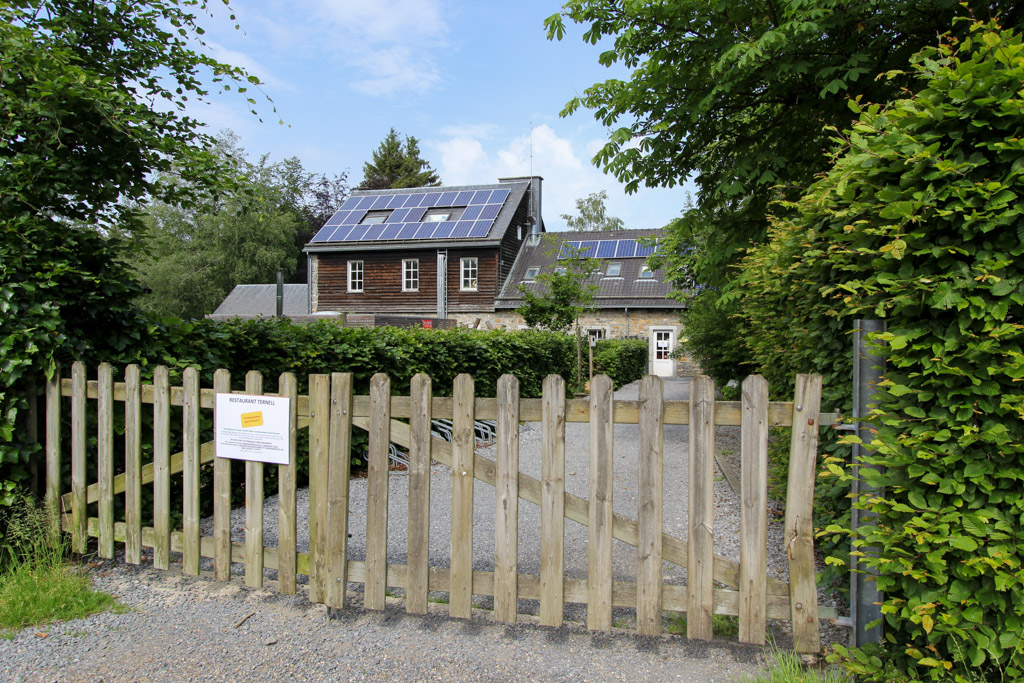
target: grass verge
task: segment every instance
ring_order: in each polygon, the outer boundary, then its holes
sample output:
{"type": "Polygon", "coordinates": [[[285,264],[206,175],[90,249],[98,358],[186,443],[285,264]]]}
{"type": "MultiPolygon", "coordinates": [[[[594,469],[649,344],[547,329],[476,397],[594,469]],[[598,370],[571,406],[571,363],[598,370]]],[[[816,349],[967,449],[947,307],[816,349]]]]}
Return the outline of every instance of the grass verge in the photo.
{"type": "Polygon", "coordinates": [[[44,512],[26,498],[5,510],[6,531],[0,549],[0,636],[10,638],[21,629],[76,619],[111,609],[121,612],[124,608],[112,596],[92,589],[90,578],[77,567],[67,562],[68,542],[64,535],[52,532],[44,512]]]}

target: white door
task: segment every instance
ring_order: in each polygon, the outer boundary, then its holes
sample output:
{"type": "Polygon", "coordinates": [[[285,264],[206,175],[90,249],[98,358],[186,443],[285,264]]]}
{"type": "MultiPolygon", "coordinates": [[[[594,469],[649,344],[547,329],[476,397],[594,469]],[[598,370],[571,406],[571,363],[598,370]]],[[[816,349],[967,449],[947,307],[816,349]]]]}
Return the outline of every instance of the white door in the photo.
{"type": "Polygon", "coordinates": [[[670,377],[675,375],[675,361],[671,359],[671,353],[675,349],[676,333],[674,328],[652,328],[650,338],[651,373],[658,376],[670,377]]]}

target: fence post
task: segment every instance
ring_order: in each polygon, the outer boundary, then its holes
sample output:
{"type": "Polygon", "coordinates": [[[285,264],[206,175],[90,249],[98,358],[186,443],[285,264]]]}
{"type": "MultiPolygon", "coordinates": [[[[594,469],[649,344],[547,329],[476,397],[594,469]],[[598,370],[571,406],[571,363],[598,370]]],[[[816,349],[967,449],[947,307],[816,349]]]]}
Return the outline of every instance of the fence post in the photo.
{"type": "Polygon", "coordinates": [[[296,522],[297,418],[298,402],[296,377],[291,373],[282,373],[279,378],[279,395],[289,399],[289,464],[278,466],[279,485],[278,490],[279,513],[278,522],[278,586],[281,593],[296,594],[297,557],[296,552],[296,522]]]}
{"type": "Polygon", "coordinates": [[[430,509],[431,419],[432,383],[430,377],[423,372],[413,376],[411,387],[411,406],[409,462],[409,483],[408,518],[409,522],[408,543],[408,576],[406,592],[406,606],[408,613],[425,614],[427,610],[429,563],[429,529],[430,509]]]}
{"type": "Polygon", "coordinates": [[[715,431],[714,421],[715,403],[715,385],[711,378],[699,374],[690,383],[690,399],[688,501],[688,551],[687,574],[687,638],[709,640],[713,638],[713,531],[714,527],[713,507],[715,431]]]}
{"type": "Polygon", "coordinates": [[[542,415],[542,466],[541,511],[540,621],[542,625],[559,627],[563,624],[564,604],[564,524],[565,488],[565,380],[559,375],[552,374],[546,377],[543,384],[542,415]]]}
{"type": "MultiPolygon", "coordinates": [[[[883,359],[867,347],[866,336],[886,331],[884,322],[876,319],[854,321],[854,372],[853,391],[854,395],[853,412],[857,436],[867,445],[872,439],[872,425],[866,421],[876,386],[882,379],[883,359]]],[[[876,584],[877,571],[873,568],[858,569],[858,558],[854,554],[851,558],[851,607],[853,626],[853,646],[881,642],[883,634],[882,622],[869,629],[865,626],[872,621],[881,620],[881,604],[883,597],[876,584]]],[[[862,494],[869,494],[874,491],[862,483],[859,474],[860,467],[873,467],[862,463],[863,457],[872,453],[865,445],[856,444],[853,447],[853,477],[852,492],[856,502],[862,494]]],[[[874,515],[868,511],[860,510],[854,504],[851,522],[854,539],[859,527],[872,524],[874,515]]],[[[862,552],[868,554],[877,553],[877,548],[862,548],[862,552]]]]}
{"type": "Polygon", "coordinates": [[[388,490],[391,400],[390,380],[385,373],[376,373],[370,380],[370,419],[368,458],[366,522],[366,573],[364,587],[364,605],[366,609],[383,610],[386,605],[388,490]]]}
{"type": "Polygon", "coordinates": [[[639,440],[638,473],[638,512],[637,627],[640,635],[660,636],[663,606],[662,594],[663,574],[663,440],[663,384],[660,377],[648,375],[642,379],[639,388],[640,410],[638,418],[639,440]]]}
{"type": "Polygon", "coordinates": [[[200,462],[200,429],[199,425],[200,391],[198,368],[188,366],[183,373],[183,459],[182,477],[183,485],[183,547],[182,570],[185,575],[199,575],[200,558],[199,482],[200,462]]]}
{"type": "Polygon", "coordinates": [[[98,540],[98,557],[109,559],[114,556],[114,508],[113,440],[114,436],[113,421],[113,397],[114,389],[112,367],[109,363],[100,363],[98,370],[98,405],[97,410],[98,432],[98,517],[99,521],[98,540]]]}
{"type": "Polygon", "coordinates": [[[170,387],[169,372],[167,366],[157,366],[153,372],[154,392],[153,415],[153,514],[154,536],[154,567],[165,570],[169,568],[169,555],[171,542],[170,529],[170,387]]]}
{"type": "MultiPolygon", "coordinates": [[[[263,482],[263,463],[256,461],[246,461],[245,466],[246,486],[245,484],[246,510],[245,535],[246,539],[245,548],[246,559],[245,566],[245,580],[247,587],[263,587],[264,550],[263,545],[263,509],[264,505],[263,482]]],[[[245,390],[247,394],[260,396],[263,392],[261,372],[250,371],[246,373],[245,390]]]]}
{"type": "MultiPolygon", "coordinates": [[[[214,569],[215,580],[230,581],[231,549],[231,460],[227,458],[219,457],[215,450],[214,465],[214,569]]],[[[214,400],[216,407],[217,395],[230,393],[230,372],[226,369],[220,368],[215,371],[213,380],[214,400]]],[[[218,426],[218,415],[215,408],[214,413],[215,433],[218,426]]]]}
{"type": "Polygon", "coordinates": [[[611,630],[612,622],[613,487],[614,434],[613,415],[613,387],[611,379],[606,375],[599,375],[592,380],[589,407],[590,432],[588,565],[587,586],[587,628],[591,630],[611,630]]]}
{"type": "Polygon", "coordinates": [[[768,414],[769,398],[768,383],[761,375],[750,375],[742,384],[741,451],[741,519],[739,639],[743,643],[764,644],[766,635],[767,589],[766,573],[767,563],[767,486],[768,464],[768,414]]]}
{"type": "Polygon", "coordinates": [[[474,429],[475,411],[475,389],[473,377],[467,374],[459,374],[455,380],[453,395],[452,484],[452,506],[449,603],[449,615],[455,617],[470,618],[472,606],[472,550],[474,463],[475,439],[474,429]]]}
{"type": "Polygon", "coordinates": [[[75,552],[82,554],[86,553],[88,540],[87,527],[86,435],[87,415],[87,378],[84,364],[77,361],[72,364],[71,429],[71,441],[72,461],[71,476],[72,498],[72,545],[75,552]]]}
{"type": "Polygon", "coordinates": [[[132,364],[125,368],[125,476],[125,562],[138,565],[141,561],[142,543],[141,494],[141,407],[142,403],[141,390],[141,373],[138,365],[132,364]]]}
{"type": "Polygon", "coordinates": [[[328,525],[327,533],[320,538],[326,538],[326,585],[324,599],[329,608],[342,608],[346,606],[348,546],[348,516],[349,484],[351,460],[352,400],[353,375],[349,373],[332,373],[330,377],[330,406],[328,448],[324,456],[327,461],[327,479],[323,492],[326,497],[326,505],[322,507],[326,515],[324,523],[328,525]]]}
{"type": "Polygon", "coordinates": [[[60,531],[60,435],[61,421],[60,417],[61,403],[61,388],[60,369],[59,364],[55,369],[52,377],[46,384],[46,493],[45,498],[48,517],[52,537],[56,538],[60,531]]]}
{"type": "Polygon", "coordinates": [[[514,623],[517,619],[518,591],[518,515],[519,493],[518,481],[519,471],[519,380],[511,375],[504,375],[498,380],[497,391],[498,404],[496,481],[495,486],[495,553],[494,604],[495,618],[500,621],[514,623]]]}
{"type": "Polygon", "coordinates": [[[794,649],[799,652],[819,652],[820,638],[816,578],[814,564],[813,500],[817,465],[817,452],[821,395],[821,376],[799,374],[796,379],[793,406],[793,422],[787,491],[784,539],[789,560],[791,615],[794,637],[794,649]]]}
{"type": "Polygon", "coordinates": [[[330,425],[330,376],[323,374],[309,375],[308,382],[310,421],[309,430],[309,572],[309,598],[311,602],[322,604],[325,600],[325,595],[328,528],[327,517],[329,461],[328,456],[330,425]]]}

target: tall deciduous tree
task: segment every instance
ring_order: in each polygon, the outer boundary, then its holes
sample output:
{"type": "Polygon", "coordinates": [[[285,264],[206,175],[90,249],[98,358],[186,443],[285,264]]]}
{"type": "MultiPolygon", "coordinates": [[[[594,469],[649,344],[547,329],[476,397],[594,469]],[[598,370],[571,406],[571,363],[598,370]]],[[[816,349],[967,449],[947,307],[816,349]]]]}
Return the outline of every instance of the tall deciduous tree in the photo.
{"type": "Polygon", "coordinates": [[[357,189],[370,190],[431,186],[441,185],[440,178],[428,162],[420,157],[419,142],[414,136],[406,136],[403,141],[395,129],[391,128],[386,137],[372,154],[372,160],[365,163],[363,169],[364,179],[357,189]]]}
{"type": "Polygon", "coordinates": [[[145,338],[147,325],[130,302],[138,287],[123,263],[124,243],[104,235],[112,226],[139,225],[138,202],[148,197],[187,201],[182,184],[161,182],[174,163],[188,182],[216,186],[220,176],[215,160],[205,149],[211,141],[197,120],[184,114],[185,105],[207,96],[205,82],[242,91],[259,80],[204,53],[196,12],[206,8],[203,0],[12,0],[0,4],[0,191],[0,349],[0,491],[25,478],[27,460],[38,447],[25,443],[14,426],[24,405],[25,376],[44,370],[52,373],[54,361],[72,358],[117,360],[145,338]]]}
{"type": "Polygon", "coordinates": [[[625,227],[622,219],[607,215],[606,203],[607,199],[607,190],[603,190],[590,194],[586,197],[577,199],[576,204],[578,215],[566,214],[560,215],[566,222],[570,230],[579,231],[597,231],[620,230],[625,227]]]}
{"type": "MultiPolygon", "coordinates": [[[[910,56],[952,28],[954,15],[965,12],[960,0],[809,0],[802,2],[763,2],[752,0],[682,0],[637,3],[620,0],[568,0],[560,12],[545,20],[549,38],[562,39],[566,20],[584,25],[586,43],[612,42],[598,57],[603,65],[621,64],[631,70],[628,80],[612,79],[593,85],[567,103],[562,115],[589,108],[612,135],[593,161],[634,191],[641,185],[671,187],[693,177],[698,187],[697,206],[669,228],[680,240],[700,247],[681,258],[689,268],[668,268],[683,275],[690,267],[704,284],[721,285],[740,250],[766,236],[768,204],[776,198],[794,198],[828,163],[826,126],[847,126],[851,118],[845,99],[860,94],[870,101],[887,101],[908,84],[908,78],[876,79],[877,74],[906,67],[910,56]]],[[[967,0],[968,10],[983,18],[1000,13],[1004,26],[1020,25],[1024,8],[1014,0],[967,0]]]]}

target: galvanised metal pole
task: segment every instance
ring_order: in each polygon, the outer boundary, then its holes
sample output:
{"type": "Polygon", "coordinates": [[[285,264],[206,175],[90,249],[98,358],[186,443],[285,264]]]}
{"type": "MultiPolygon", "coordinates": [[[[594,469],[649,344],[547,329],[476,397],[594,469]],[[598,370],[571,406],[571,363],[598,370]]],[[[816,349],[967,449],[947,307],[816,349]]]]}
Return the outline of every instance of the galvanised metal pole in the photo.
{"type": "MultiPolygon", "coordinates": [[[[865,445],[853,445],[853,494],[856,501],[861,494],[877,492],[860,481],[860,468],[877,467],[863,463],[862,458],[873,453],[865,446],[873,439],[872,426],[867,420],[877,384],[881,381],[884,368],[884,359],[869,348],[866,342],[867,335],[885,332],[885,323],[880,320],[855,320],[854,325],[854,352],[853,413],[857,434],[865,445]]],[[[883,633],[881,623],[869,629],[866,624],[881,619],[881,604],[883,597],[876,584],[877,570],[865,567],[860,572],[856,556],[851,558],[851,615],[853,623],[853,646],[881,642],[883,633]]],[[[852,509],[852,527],[855,537],[859,527],[872,524],[874,516],[870,511],[852,509]]],[[[866,547],[861,549],[865,554],[876,555],[878,548],[866,547]]]]}

